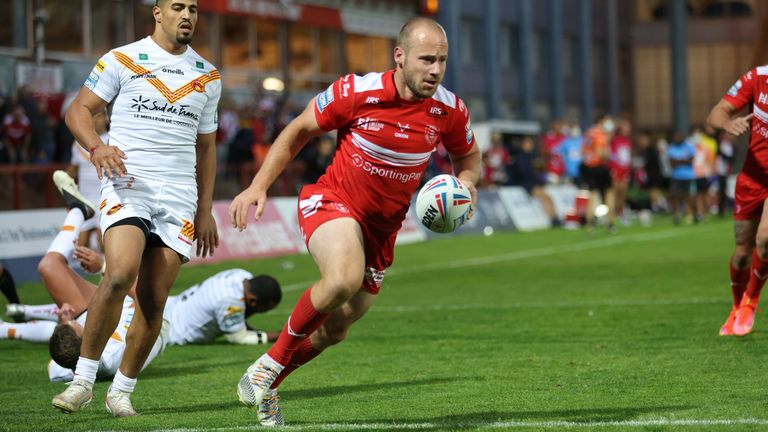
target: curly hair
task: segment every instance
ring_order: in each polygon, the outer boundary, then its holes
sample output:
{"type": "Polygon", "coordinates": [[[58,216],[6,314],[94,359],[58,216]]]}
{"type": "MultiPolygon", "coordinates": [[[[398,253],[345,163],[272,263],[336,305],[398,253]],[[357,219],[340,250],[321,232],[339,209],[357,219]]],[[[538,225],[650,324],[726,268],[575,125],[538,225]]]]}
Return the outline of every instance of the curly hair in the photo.
{"type": "Polygon", "coordinates": [[[77,335],[74,328],[66,324],[58,324],[49,340],[49,350],[51,357],[57,364],[70,369],[75,369],[80,353],[82,337],[77,335]]]}

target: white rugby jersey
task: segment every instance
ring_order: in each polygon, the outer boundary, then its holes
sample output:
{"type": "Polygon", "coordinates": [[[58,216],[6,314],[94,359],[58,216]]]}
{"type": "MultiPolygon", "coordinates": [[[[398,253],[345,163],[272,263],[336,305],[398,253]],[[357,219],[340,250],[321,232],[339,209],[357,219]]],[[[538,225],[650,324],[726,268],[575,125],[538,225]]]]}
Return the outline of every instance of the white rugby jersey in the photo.
{"type": "Polygon", "coordinates": [[[183,54],[177,55],[170,54],[155,43],[149,36],[134,43],[114,49],[102,57],[91,72],[84,85],[105,101],[114,103],[111,117],[110,144],[119,147],[128,157],[124,161],[128,174],[183,183],[195,181],[195,146],[198,135],[217,131],[217,107],[221,92],[220,74],[215,67],[200,56],[189,46],[183,54]]]}
{"type": "MultiPolygon", "coordinates": [[[[126,338],[127,330],[133,318],[135,311],[134,302],[132,298],[126,297],[124,301],[120,318],[117,327],[111,336],[107,343],[100,359],[97,374],[97,379],[105,379],[114,375],[117,371],[121,362],[126,346],[125,342],[126,338]]],[[[48,367],[49,377],[50,381],[72,381],[74,374],[73,370],[58,365],[55,361],[50,360],[48,367]]],[[[156,341],[152,349],[152,353],[159,353],[162,349],[163,340],[159,337],[156,341]]],[[[84,327],[86,321],[87,313],[86,311],[75,320],[84,327]]],[[[151,353],[142,368],[142,370],[148,365],[153,358],[151,353]]]]}
{"type": "MultiPolygon", "coordinates": [[[[78,189],[82,195],[96,205],[98,205],[100,200],[100,180],[94,166],[90,161],[90,154],[75,141],[73,144],[71,152],[71,164],[77,167],[78,171],[78,189]]],[[[109,140],[108,132],[100,136],[101,139],[106,145],[109,140]]]]}
{"type": "Polygon", "coordinates": [[[224,334],[234,333],[246,328],[245,317],[245,303],[243,287],[243,280],[254,278],[252,274],[242,269],[232,269],[215,274],[199,284],[191,287],[176,296],[171,296],[166,304],[164,316],[170,321],[170,332],[169,345],[182,345],[192,343],[209,342],[224,334]]]}

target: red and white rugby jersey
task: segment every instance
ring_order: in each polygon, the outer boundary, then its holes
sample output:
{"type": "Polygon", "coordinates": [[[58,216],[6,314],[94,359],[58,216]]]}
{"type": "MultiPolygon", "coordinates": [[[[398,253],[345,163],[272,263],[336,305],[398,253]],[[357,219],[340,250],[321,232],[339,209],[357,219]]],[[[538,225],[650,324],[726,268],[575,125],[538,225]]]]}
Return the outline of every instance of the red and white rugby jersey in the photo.
{"type": "Polygon", "coordinates": [[[394,70],[382,73],[371,73],[364,76],[348,75],[339,79],[317,96],[314,109],[317,122],[324,131],[338,129],[337,148],[332,164],[318,181],[318,185],[330,188],[342,197],[355,215],[365,223],[386,231],[398,229],[408,209],[412,195],[418,187],[432,153],[441,143],[450,154],[458,156],[465,154],[473,148],[475,141],[470,125],[470,115],[464,102],[454,94],[441,86],[431,98],[409,101],[399,98],[394,81],[394,70]]]}
{"type": "Polygon", "coordinates": [[[750,142],[745,162],[741,173],[764,186],[768,187],[768,64],[751,70],[745,74],[731,86],[723,98],[735,107],[737,111],[750,104],[753,112],[751,127],[750,142]]]}
{"type": "Polygon", "coordinates": [[[184,53],[177,55],[169,53],[155,43],[150,36],[136,42],[117,48],[102,56],[83,85],[107,102],[114,101],[111,117],[109,145],[115,145],[125,152],[127,158],[124,163],[129,174],[184,183],[193,183],[195,179],[196,147],[197,135],[211,133],[217,130],[217,107],[221,92],[220,74],[213,65],[206,61],[188,46],[184,53]]]}

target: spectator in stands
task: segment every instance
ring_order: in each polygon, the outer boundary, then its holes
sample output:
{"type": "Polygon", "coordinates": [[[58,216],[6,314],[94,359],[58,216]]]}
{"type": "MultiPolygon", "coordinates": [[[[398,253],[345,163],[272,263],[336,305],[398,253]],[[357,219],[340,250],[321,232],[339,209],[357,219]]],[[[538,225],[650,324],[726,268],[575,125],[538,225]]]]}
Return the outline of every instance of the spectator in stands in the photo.
{"type": "Polygon", "coordinates": [[[306,147],[301,158],[304,163],[304,169],[302,175],[302,182],[305,184],[315,184],[320,176],[325,173],[326,169],[330,164],[333,158],[335,147],[335,141],[330,135],[323,135],[311,146],[306,147]]]}
{"type": "Polygon", "coordinates": [[[566,136],[561,143],[559,147],[559,151],[564,163],[565,182],[573,184],[577,183],[580,175],[579,171],[582,160],[582,142],[583,138],[579,127],[576,123],[572,122],[565,129],[564,133],[566,136]]]}
{"type": "Polygon", "coordinates": [[[720,217],[724,216],[725,210],[728,206],[728,198],[727,194],[728,178],[733,172],[733,165],[735,154],[735,137],[724,130],[720,136],[720,140],[716,157],[716,171],[718,182],[718,214],[720,217]]]}
{"type": "Polygon", "coordinates": [[[696,222],[702,221],[708,209],[708,197],[711,184],[712,186],[715,167],[715,160],[717,149],[717,143],[712,135],[715,131],[707,125],[708,131],[700,127],[695,127],[690,140],[694,145],[695,149],[695,154],[693,162],[693,166],[695,181],[695,213],[694,217],[696,222]]]}
{"type": "Polygon", "coordinates": [[[559,150],[560,146],[565,137],[563,133],[563,121],[557,120],[550,123],[550,126],[546,133],[542,136],[540,149],[542,158],[543,158],[546,170],[545,177],[546,182],[550,184],[559,184],[565,173],[565,168],[563,158],[559,150]]]}
{"type": "Polygon", "coordinates": [[[542,160],[538,158],[533,138],[529,136],[524,136],[520,142],[519,147],[513,149],[512,159],[513,173],[513,184],[524,188],[529,195],[531,197],[539,200],[544,211],[550,220],[552,226],[560,226],[561,222],[556,212],[553,201],[543,186],[542,160]]]}
{"type": "Polygon", "coordinates": [[[48,101],[43,97],[36,98],[35,111],[35,115],[30,116],[31,142],[31,148],[30,161],[36,163],[52,163],[55,149],[54,133],[54,129],[57,123],[55,118],[50,115],[48,108],[48,101]]]}
{"type": "Polygon", "coordinates": [[[507,184],[509,178],[507,171],[512,161],[509,153],[504,146],[502,134],[494,132],[491,136],[491,145],[485,153],[484,166],[488,171],[489,179],[487,184],[503,185],[507,184]]]}
{"type": "MultiPolygon", "coordinates": [[[[615,124],[612,118],[606,115],[602,115],[597,118],[595,123],[584,135],[582,147],[582,162],[580,168],[580,179],[582,187],[590,191],[590,200],[586,214],[586,224],[590,227],[594,224],[594,210],[600,200],[604,205],[608,203],[607,193],[611,185],[611,179],[608,165],[610,154],[609,144],[615,128],[615,124]]],[[[609,225],[609,229],[614,228],[609,225]]]]}
{"type": "Polygon", "coordinates": [[[670,200],[673,223],[677,226],[680,222],[680,215],[681,205],[685,206],[684,214],[687,222],[692,222],[695,205],[693,197],[690,192],[692,183],[694,179],[693,162],[696,150],[694,145],[679,132],[673,133],[667,153],[672,167],[672,180],[670,186],[670,200]]]}
{"type": "Polygon", "coordinates": [[[4,118],[2,127],[2,131],[4,146],[8,154],[10,163],[25,163],[29,161],[29,154],[31,139],[31,130],[29,118],[26,115],[23,107],[17,104],[12,108],[11,113],[4,118]]]}
{"type": "Polygon", "coordinates": [[[609,166],[611,177],[611,192],[609,195],[613,201],[609,206],[611,212],[609,215],[609,224],[614,222],[614,218],[619,218],[627,225],[628,220],[624,211],[631,176],[632,152],[632,143],[630,139],[631,126],[628,120],[617,120],[617,127],[616,132],[611,139],[610,146],[610,159],[609,166]]]}

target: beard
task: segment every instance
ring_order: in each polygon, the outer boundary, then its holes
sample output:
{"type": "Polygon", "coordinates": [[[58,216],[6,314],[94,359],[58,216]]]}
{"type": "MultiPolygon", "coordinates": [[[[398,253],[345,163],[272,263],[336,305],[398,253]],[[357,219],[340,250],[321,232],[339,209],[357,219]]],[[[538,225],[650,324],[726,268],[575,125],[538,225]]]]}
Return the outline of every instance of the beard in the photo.
{"type": "Polygon", "coordinates": [[[431,91],[425,91],[420,88],[419,84],[419,80],[414,77],[413,74],[409,73],[405,68],[405,63],[403,66],[403,73],[406,85],[412,93],[418,97],[423,99],[432,97],[437,90],[438,86],[439,85],[435,85],[435,89],[431,91]]]}
{"type": "Polygon", "coordinates": [[[176,33],[176,42],[183,45],[187,45],[191,43],[192,38],[192,34],[190,31],[189,35],[184,35],[180,33],[176,33]]]}

